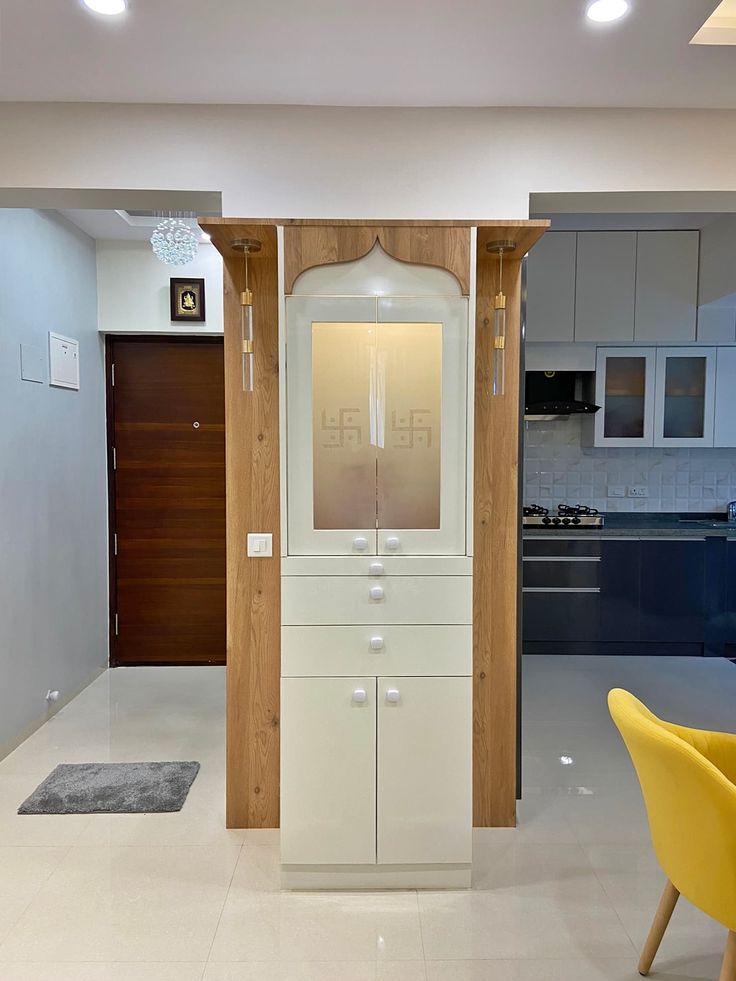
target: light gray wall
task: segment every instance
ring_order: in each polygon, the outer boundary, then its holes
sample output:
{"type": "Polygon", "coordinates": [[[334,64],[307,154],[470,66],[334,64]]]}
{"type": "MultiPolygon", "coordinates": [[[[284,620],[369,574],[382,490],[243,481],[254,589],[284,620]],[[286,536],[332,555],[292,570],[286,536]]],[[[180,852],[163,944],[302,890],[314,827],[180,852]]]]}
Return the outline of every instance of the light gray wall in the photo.
{"type": "Polygon", "coordinates": [[[0,758],[51,714],[45,700],[46,689],[60,689],[62,702],[76,693],[105,668],[107,661],[107,556],[105,396],[102,347],[97,331],[96,262],[94,241],[55,213],[21,210],[0,210],[0,758]],[[79,339],[81,386],[78,392],[48,386],[48,330],[79,339]],[[45,377],[43,385],[20,380],[20,343],[33,345],[44,353],[45,377]]]}

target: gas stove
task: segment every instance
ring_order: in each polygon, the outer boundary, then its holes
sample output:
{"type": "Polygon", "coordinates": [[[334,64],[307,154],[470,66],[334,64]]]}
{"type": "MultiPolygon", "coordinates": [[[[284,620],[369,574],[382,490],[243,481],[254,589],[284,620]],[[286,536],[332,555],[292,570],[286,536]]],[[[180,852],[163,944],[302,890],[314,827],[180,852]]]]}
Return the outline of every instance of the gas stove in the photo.
{"type": "Polygon", "coordinates": [[[553,529],[574,527],[587,528],[603,527],[605,518],[596,509],[580,505],[572,505],[560,504],[557,508],[557,512],[551,515],[548,509],[539,505],[524,506],[523,510],[522,525],[526,528],[536,527],[553,529]]]}

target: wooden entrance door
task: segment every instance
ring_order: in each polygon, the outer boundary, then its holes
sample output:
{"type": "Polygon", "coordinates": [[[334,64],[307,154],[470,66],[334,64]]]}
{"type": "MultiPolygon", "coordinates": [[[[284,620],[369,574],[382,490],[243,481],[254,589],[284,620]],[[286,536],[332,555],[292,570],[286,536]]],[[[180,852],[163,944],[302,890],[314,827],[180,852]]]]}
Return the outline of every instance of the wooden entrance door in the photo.
{"type": "Polygon", "coordinates": [[[223,344],[221,338],[109,338],[107,348],[108,374],[108,424],[111,466],[111,664],[225,664],[226,638],[225,585],[225,460],[223,344]]]}

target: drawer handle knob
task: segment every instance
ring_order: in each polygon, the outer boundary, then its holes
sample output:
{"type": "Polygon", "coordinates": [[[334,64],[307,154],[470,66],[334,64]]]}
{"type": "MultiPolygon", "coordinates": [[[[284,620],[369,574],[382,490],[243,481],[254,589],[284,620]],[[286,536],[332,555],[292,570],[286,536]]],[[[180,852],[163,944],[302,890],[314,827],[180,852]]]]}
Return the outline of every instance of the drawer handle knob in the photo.
{"type": "Polygon", "coordinates": [[[356,537],[353,541],[353,547],[355,551],[361,552],[365,552],[368,547],[368,539],[364,537],[356,537]]]}
{"type": "Polygon", "coordinates": [[[381,651],[384,647],[384,642],[383,637],[379,636],[375,636],[370,639],[370,646],[371,650],[376,651],[381,651]]]}
{"type": "Polygon", "coordinates": [[[400,541],[398,537],[394,536],[391,536],[386,539],[385,546],[387,550],[392,551],[397,551],[400,546],[400,541]]]}
{"type": "Polygon", "coordinates": [[[353,691],[352,698],[353,702],[358,703],[365,703],[367,699],[367,693],[366,689],[358,688],[353,691]]]}
{"type": "Polygon", "coordinates": [[[374,586],[370,588],[369,594],[371,599],[375,601],[383,600],[384,596],[384,591],[383,587],[379,586],[374,586]]]}
{"type": "Polygon", "coordinates": [[[379,562],[374,562],[370,564],[369,571],[371,576],[380,576],[384,575],[384,565],[379,562]]]}
{"type": "Polygon", "coordinates": [[[385,695],[387,703],[394,704],[398,703],[400,700],[400,691],[395,688],[387,688],[385,695]]]}

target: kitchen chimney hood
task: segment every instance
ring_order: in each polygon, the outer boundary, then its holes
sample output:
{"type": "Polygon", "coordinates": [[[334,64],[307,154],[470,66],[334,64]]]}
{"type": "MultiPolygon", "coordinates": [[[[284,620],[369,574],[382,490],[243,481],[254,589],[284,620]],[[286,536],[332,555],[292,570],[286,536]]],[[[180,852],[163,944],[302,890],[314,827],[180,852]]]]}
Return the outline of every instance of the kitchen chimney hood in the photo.
{"type": "Polygon", "coordinates": [[[592,402],[595,376],[593,372],[553,371],[527,371],[525,375],[525,399],[524,420],[529,421],[541,421],[564,420],[573,415],[592,415],[601,408],[592,402]]]}

